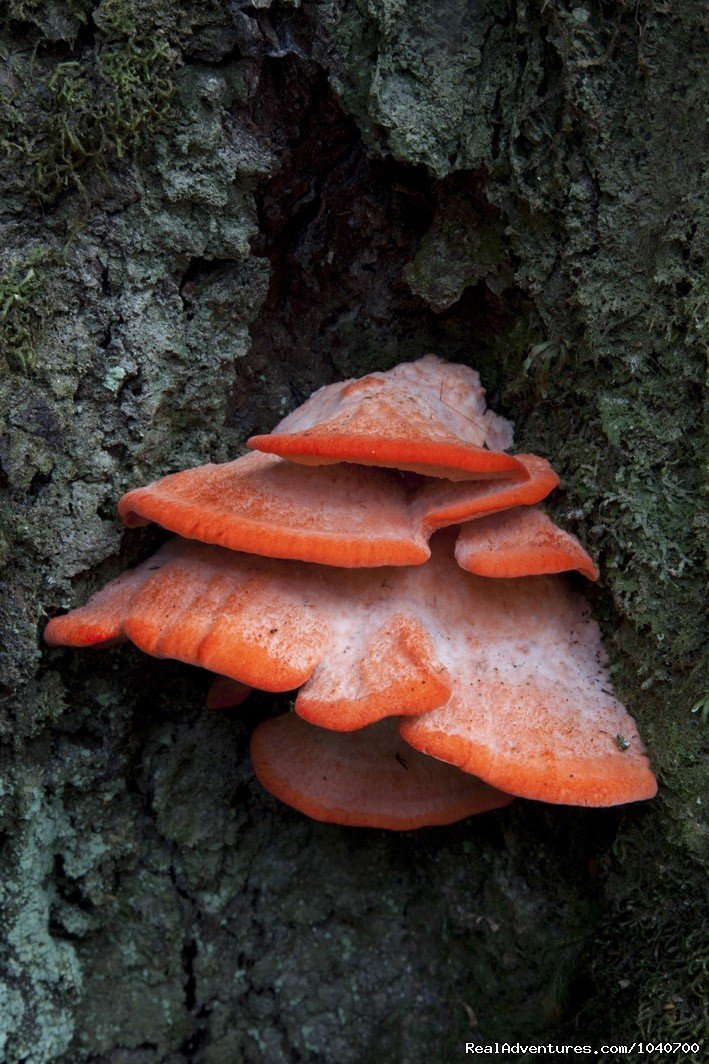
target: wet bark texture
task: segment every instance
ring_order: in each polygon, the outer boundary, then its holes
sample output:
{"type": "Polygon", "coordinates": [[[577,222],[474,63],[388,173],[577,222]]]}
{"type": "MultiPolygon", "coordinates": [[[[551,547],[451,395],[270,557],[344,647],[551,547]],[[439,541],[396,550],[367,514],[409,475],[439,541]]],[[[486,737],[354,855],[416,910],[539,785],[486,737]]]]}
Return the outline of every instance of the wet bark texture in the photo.
{"type": "Polygon", "coordinates": [[[706,210],[700,199],[706,9],[701,0],[391,0],[312,3],[222,0],[12,0],[2,5],[0,346],[3,626],[0,830],[4,954],[0,966],[0,1058],[12,1062],[419,1062],[457,1059],[463,1040],[698,1037],[702,1016],[704,807],[700,747],[705,729],[698,496],[703,362],[706,349],[706,210]],[[151,551],[161,534],[121,530],[114,504],[125,489],[188,465],[236,456],[250,432],[268,429],[317,386],[432,351],[479,367],[495,408],[516,420],[518,446],[547,455],[564,478],[552,509],[600,561],[603,576],[593,597],[612,659],[616,687],[637,718],[663,787],[648,807],[594,812],[525,804],[450,828],[398,835],[317,825],[276,804],[255,783],[246,754],[250,729],[288,701],[264,696],[232,714],[203,710],[208,676],[177,663],[147,660],[131,647],[97,653],[50,652],[40,643],[42,624],[151,551]]]}

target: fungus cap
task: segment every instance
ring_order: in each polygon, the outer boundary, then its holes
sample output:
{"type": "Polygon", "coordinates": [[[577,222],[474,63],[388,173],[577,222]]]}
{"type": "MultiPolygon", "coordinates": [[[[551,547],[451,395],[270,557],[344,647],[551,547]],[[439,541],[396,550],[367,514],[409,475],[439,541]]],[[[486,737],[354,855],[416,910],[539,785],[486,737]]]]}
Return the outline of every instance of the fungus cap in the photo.
{"type": "Polygon", "coordinates": [[[468,592],[461,597],[461,607],[472,620],[467,630],[451,618],[451,644],[441,658],[456,679],[450,701],[414,719],[400,721],[401,736],[419,751],[448,762],[511,794],[547,802],[604,807],[649,798],[656,794],[656,784],[634,721],[613,693],[600,633],[585,600],[558,575],[495,580],[469,575],[468,592]]]}
{"type": "Polygon", "coordinates": [[[143,565],[108,585],[83,607],[50,622],[45,633],[49,644],[87,645],[126,636],[149,654],[183,660],[267,691],[285,691],[304,685],[296,698],[296,709],[305,719],[339,731],[352,731],[389,715],[418,715],[400,725],[403,738],[422,752],[454,764],[506,792],[548,801],[593,805],[615,804],[652,796],[655,786],[634,722],[612,693],[598,626],[591,620],[587,604],[561,577],[547,576],[492,580],[468,574],[458,567],[453,556],[454,531],[434,537],[431,560],[424,566],[368,570],[342,570],[233,553],[220,548],[174,539],[143,565]]]}
{"type": "Polygon", "coordinates": [[[206,704],[207,709],[223,709],[232,708],[242,704],[252,693],[253,688],[245,684],[223,676],[217,676],[213,682],[207,695],[206,704]]]}
{"type": "Polygon", "coordinates": [[[303,685],[295,705],[304,718],[340,730],[353,730],[393,713],[423,712],[448,700],[451,688],[446,672],[438,660],[430,628],[418,618],[422,606],[420,580],[431,594],[427,567],[345,570],[243,554],[176,538],[137,568],[111,582],[83,606],[49,622],[44,637],[50,645],[90,646],[128,638],[144,651],[157,657],[172,657],[267,691],[287,691],[303,685]]]}
{"type": "Polygon", "coordinates": [[[185,538],[275,558],[286,558],[344,567],[421,564],[430,557],[426,538],[410,512],[409,493],[399,473],[341,464],[318,470],[288,462],[272,455],[253,453],[222,465],[206,465],[169,475],[149,485],[129,491],[118,503],[119,514],[129,527],[153,521],[185,538]]]}
{"type": "Polygon", "coordinates": [[[455,548],[455,557],[462,568],[479,576],[501,578],[512,578],[576,570],[594,582],[600,573],[576,537],[558,527],[537,507],[510,509],[467,523],[461,528],[455,548]]]}
{"type": "Polygon", "coordinates": [[[429,558],[428,538],[436,529],[509,507],[539,502],[559,481],[547,461],[532,455],[519,456],[527,479],[454,482],[406,477],[396,471],[342,463],[316,469],[294,464],[273,455],[254,453],[221,465],[209,464],[169,475],[125,494],[118,504],[119,515],[130,528],[153,521],[181,536],[245,552],[344,567],[376,567],[384,565],[419,565],[429,558]]]}
{"type": "Polygon", "coordinates": [[[329,385],[319,390],[267,434],[252,436],[247,446],[312,466],[341,462],[393,467],[453,480],[464,480],[516,475],[526,478],[525,469],[517,459],[503,453],[512,443],[511,423],[486,409],[485,394],[477,372],[465,366],[446,363],[431,354],[415,362],[398,365],[392,370],[329,385]]]}
{"type": "Polygon", "coordinates": [[[559,478],[546,459],[532,454],[521,454],[514,457],[524,468],[524,476],[484,481],[470,481],[453,483],[442,481],[428,481],[416,495],[412,505],[423,531],[430,532],[450,525],[468,521],[515,507],[532,505],[541,501],[559,484],[559,478]]]}
{"type": "Polygon", "coordinates": [[[384,720],[352,733],[343,734],[312,726],[293,714],[289,713],[263,722],[255,729],[251,742],[251,756],[257,778],[272,795],[315,820],[344,825],[402,830],[452,823],[466,817],[508,805],[513,798],[488,786],[481,781],[437,760],[426,757],[405,744],[399,736],[395,719],[384,720]]]}

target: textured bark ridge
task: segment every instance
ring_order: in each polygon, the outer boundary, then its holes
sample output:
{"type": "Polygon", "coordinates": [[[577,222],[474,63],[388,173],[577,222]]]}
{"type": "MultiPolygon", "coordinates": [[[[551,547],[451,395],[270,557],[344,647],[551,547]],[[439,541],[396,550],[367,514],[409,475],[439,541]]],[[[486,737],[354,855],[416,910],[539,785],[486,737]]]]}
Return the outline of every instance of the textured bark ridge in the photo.
{"type": "Polygon", "coordinates": [[[689,1039],[700,1035],[704,824],[699,746],[706,731],[698,509],[702,374],[709,296],[702,275],[707,211],[699,196],[706,9],[698,0],[597,3],[437,0],[304,3],[140,0],[9,0],[0,10],[1,235],[0,306],[2,641],[0,747],[0,1059],[27,1062],[420,1061],[455,1059],[464,1040],[507,1038],[689,1039]],[[153,528],[125,532],[114,511],[122,492],[181,468],[236,457],[249,434],[267,431],[318,386],[430,352],[478,367],[494,409],[515,420],[518,448],[546,454],[564,479],[551,509],[601,563],[595,600],[619,695],[633,710],[663,786],[649,808],[607,811],[551,809],[524,802],[460,825],[398,836],[318,825],[276,804],[256,784],[245,753],[253,726],[288,703],[264,694],[231,711],[203,710],[210,677],[185,665],[147,660],[131,647],[79,655],[40,646],[43,623],[152,551],[163,536],[153,528]]]}

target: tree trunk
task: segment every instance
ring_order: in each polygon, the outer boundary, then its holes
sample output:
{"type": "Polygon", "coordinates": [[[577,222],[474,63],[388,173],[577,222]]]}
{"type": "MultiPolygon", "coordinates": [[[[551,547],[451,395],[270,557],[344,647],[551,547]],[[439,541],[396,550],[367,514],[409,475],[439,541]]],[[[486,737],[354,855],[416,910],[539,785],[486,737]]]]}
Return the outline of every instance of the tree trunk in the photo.
{"type": "Polygon", "coordinates": [[[0,1057],[10,1062],[420,1062],[457,1060],[466,1042],[696,1040],[700,1032],[704,810],[700,748],[705,722],[699,515],[702,383],[709,290],[702,274],[707,212],[700,198],[706,9],[701,0],[412,0],[292,2],[203,0],[11,0],[1,6],[2,264],[0,268],[1,462],[4,639],[0,830],[5,955],[0,966],[0,1057]],[[593,600],[612,660],[614,684],[636,717],[663,787],[645,806],[596,812],[526,803],[454,826],[399,835],[319,825],[276,803],[254,781],[247,754],[250,729],[284,699],[263,695],[232,712],[204,710],[207,674],[127,648],[92,653],[46,650],[40,638],[44,623],[153,550],[160,533],[123,530],[114,513],[121,492],[173,470],[238,455],[249,433],[267,430],[319,385],[430,352],[480,368],[494,407],[515,420],[517,447],[546,455],[564,479],[551,511],[582,539],[603,569],[593,600]]]}

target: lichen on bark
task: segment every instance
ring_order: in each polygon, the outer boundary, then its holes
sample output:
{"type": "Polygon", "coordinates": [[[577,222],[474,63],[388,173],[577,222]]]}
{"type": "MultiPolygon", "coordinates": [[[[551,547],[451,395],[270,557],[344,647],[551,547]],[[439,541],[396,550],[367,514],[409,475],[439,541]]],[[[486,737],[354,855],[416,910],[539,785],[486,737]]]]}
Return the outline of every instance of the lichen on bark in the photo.
{"type": "Polygon", "coordinates": [[[704,13],[701,4],[417,0],[168,4],[163,0],[11,0],[2,23],[1,137],[8,163],[2,174],[0,308],[3,608],[0,827],[5,954],[0,965],[0,1054],[10,1061],[447,1060],[468,1040],[527,1037],[699,1037],[701,1024],[702,896],[706,844],[700,752],[705,733],[700,521],[701,387],[706,344],[705,211],[699,180],[704,13]],[[262,795],[247,764],[248,731],[279,702],[265,695],[232,715],[202,710],[208,678],[177,663],[146,661],[130,648],[90,656],[42,649],[42,623],[151,551],[159,532],[121,532],[113,507],[122,490],[177,468],[236,455],[253,429],[267,429],[318,385],[431,351],[478,366],[498,408],[516,420],[518,444],[548,455],[565,480],[552,508],[602,563],[595,603],[612,657],[615,685],[638,719],[661,779],[661,794],[649,808],[598,812],[526,805],[443,830],[390,836],[311,824],[262,795]]]}

